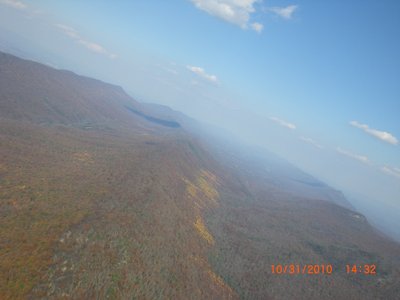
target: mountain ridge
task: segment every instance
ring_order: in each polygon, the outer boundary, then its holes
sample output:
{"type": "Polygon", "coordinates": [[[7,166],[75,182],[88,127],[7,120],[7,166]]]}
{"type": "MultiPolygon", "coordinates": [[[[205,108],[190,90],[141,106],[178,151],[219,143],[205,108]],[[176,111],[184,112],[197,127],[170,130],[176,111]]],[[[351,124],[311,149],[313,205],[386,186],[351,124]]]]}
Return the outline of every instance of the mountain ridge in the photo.
{"type": "Polygon", "coordinates": [[[286,298],[309,299],[345,299],[350,298],[391,299],[400,291],[398,267],[400,246],[377,234],[361,214],[329,200],[329,196],[341,198],[305,173],[270,156],[255,158],[256,151],[239,149],[216,136],[201,132],[201,126],[188,118],[167,108],[140,104],[130,97],[120,88],[54,69],[0,53],[0,229],[0,294],[4,299],[113,298],[236,299],[275,299],[286,298]],[[275,275],[270,272],[272,264],[333,264],[333,275],[275,275]],[[345,264],[377,264],[378,275],[345,274],[345,264]],[[154,119],[180,123],[179,129],[163,126],[129,111],[126,106],[154,119]]]}

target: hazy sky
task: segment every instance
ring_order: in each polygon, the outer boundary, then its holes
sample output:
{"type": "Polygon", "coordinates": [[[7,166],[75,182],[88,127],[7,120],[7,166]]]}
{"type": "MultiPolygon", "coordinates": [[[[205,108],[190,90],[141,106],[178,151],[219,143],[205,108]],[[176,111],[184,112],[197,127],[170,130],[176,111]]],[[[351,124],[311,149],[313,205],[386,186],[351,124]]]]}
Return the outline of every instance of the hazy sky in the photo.
{"type": "Polygon", "coordinates": [[[120,85],[138,100],[166,104],[191,116],[229,129],[247,140],[264,146],[336,187],[357,194],[358,199],[372,205],[393,220],[400,219],[400,1],[364,0],[342,1],[226,0],[59,1],[32,1],[0,0],[0,45],[1,49],[18,55],[120,85]]]}

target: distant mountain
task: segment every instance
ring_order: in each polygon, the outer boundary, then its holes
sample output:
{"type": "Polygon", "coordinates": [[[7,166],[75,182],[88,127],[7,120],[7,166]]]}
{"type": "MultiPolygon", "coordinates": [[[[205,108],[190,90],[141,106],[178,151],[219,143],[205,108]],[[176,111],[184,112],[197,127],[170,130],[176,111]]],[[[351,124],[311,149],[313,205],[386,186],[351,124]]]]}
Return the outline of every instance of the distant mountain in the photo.
{"type": "Polygon", "coordinates": [[[136,102],[119,87],[62,70],[58,70],[0,52],[0,299],[269,299],[395,299],[400,293],[400,246],[377,232],[362,215],[349,206],[342,194],[264,149],[254,149],[240,144],[226,133],[221,134],[167,107],[136,102]],[[272,265],[294,266],[293,274],[273,274],[272,265]],[[323,273],[327,266],[332,266],[332,274],[301,274],[312,264],[311,271],[323,273]]]}
{"type": "Polygon", "coordinates": [[[245,144],[237,137],[226,130],[209,125],[201,124],[179,112],[175,111],[168,107],[155,104],[140,104],[144,109],[161,118],[177,120],[193,136],[197,137],[207,148],[218,161],[221,164],[235,172],[234,170],[240,170],[240,174],[244,175],[243,181],[259,182],[258,186],[265,187],[266,183],[270,184],[295,195],[301,195],[308,198],[323,200],[335,203],[349,209],[355,210],[354,208],[341,192],[330,187],[326,184],[299,169],[282,158],[266,149],[245,144]]]}
{"type": "Polygon", "coordinates": [[[38,124],[58,124],[90,129],[94,127],[126,127],[131,129],[148,125],[152,122],[143,122],[143,115],[132,115],[132,109],[138,109],[139,103],[130,97],[119,87],[86,77],[80,76],[68,71],[54,69],[35,62],[20,59],[8,54],[0,53],[1,68],[0,73],[0,117],[15,120],[32,122],[38,124]]]}
{"type": "Polygon", "coordinates": [[[212,134],[208,133],[205,139],[208,143],[209,148],[214,150],[215,155],[222,164],[239,174],[243,174],[242,180],[263,189],[268,187],[273,188],[277,188],[293,195],[301,195],[307,198],[328,201],[342,206],[346,208],[354,210],[354,207],[347,201],[342,192],[336,190],[312,176],[304,172],[277,155],[265,149],[244,144],[240,144],[235,140],[225,138],[224,135],[216,134],[217,131],[213,130],[212,134]]]}

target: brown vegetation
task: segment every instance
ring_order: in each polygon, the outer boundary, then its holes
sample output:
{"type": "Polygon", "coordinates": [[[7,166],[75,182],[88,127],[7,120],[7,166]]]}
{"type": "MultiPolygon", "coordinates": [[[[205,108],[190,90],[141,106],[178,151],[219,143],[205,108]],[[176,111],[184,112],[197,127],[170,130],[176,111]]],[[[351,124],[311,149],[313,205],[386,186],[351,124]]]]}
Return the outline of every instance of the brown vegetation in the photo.
{"type": "Polygon", "coordinates": [[[155,124],[126,110],[126,106],[135,107],[139,105],[119,88],[64,71],[60,71],[0,53],[0,299],[133,299],[308,299],[391,299],[400,294],[398,245],[377,234],[363,217],[354,218],[355,212],[313,197],[334,194],[326,186],[317,191],[309,187],[298,187],[288,190],[288,185],[280,185],[274,176],[264,177],[257,167],[252,166],[250,172],[238,157],[226,161],[181,128],[171,128],[155,124]],[[334,275],[329,276],[277,276],[270,273],[270,264],[309,264],[322,263],[335,265],[334,275]],[[376,277],[346,275],[342,269],[346,263],[375,263],[379,269],[376,277]]]}

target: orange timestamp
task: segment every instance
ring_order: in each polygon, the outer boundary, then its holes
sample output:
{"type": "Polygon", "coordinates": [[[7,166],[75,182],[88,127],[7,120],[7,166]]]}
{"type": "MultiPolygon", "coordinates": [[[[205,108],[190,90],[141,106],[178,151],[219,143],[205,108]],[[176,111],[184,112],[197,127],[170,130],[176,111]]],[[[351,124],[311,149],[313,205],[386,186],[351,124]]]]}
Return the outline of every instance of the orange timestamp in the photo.
{"type": "MultiPolygon", "coordinates": [[[[332,264],[303,264],[305,265],[297,264],[271,264],[271,270],[272,274],[280,275],[283,274],[295,275],[299,274],[314,275],[331,275],[334,271],[332,264]]],[[[376,264],[363,264],[359,265],[355,264],[345,264],[345,270],[346,274],[377,275],[376,264]]]]}
{"type": "Polygon", "coordinates": [[[333,266],[330,264],[306,264],[302,265],[298,264],[272,264],[271,267],[272,274],[286,274],[295,275],[299,274],[318,275],[320,274],[325,275],[331,275],[333,272],[333,266]]]}
{"type": "Polygon", "coordinates": [[[362,264],[360,265],[356,264],[348,265],[350,264],[346,265],[346,273],[349,274],[357,274],[372,275],[376,275],[376,265],[374,264],[362,264]]]}

